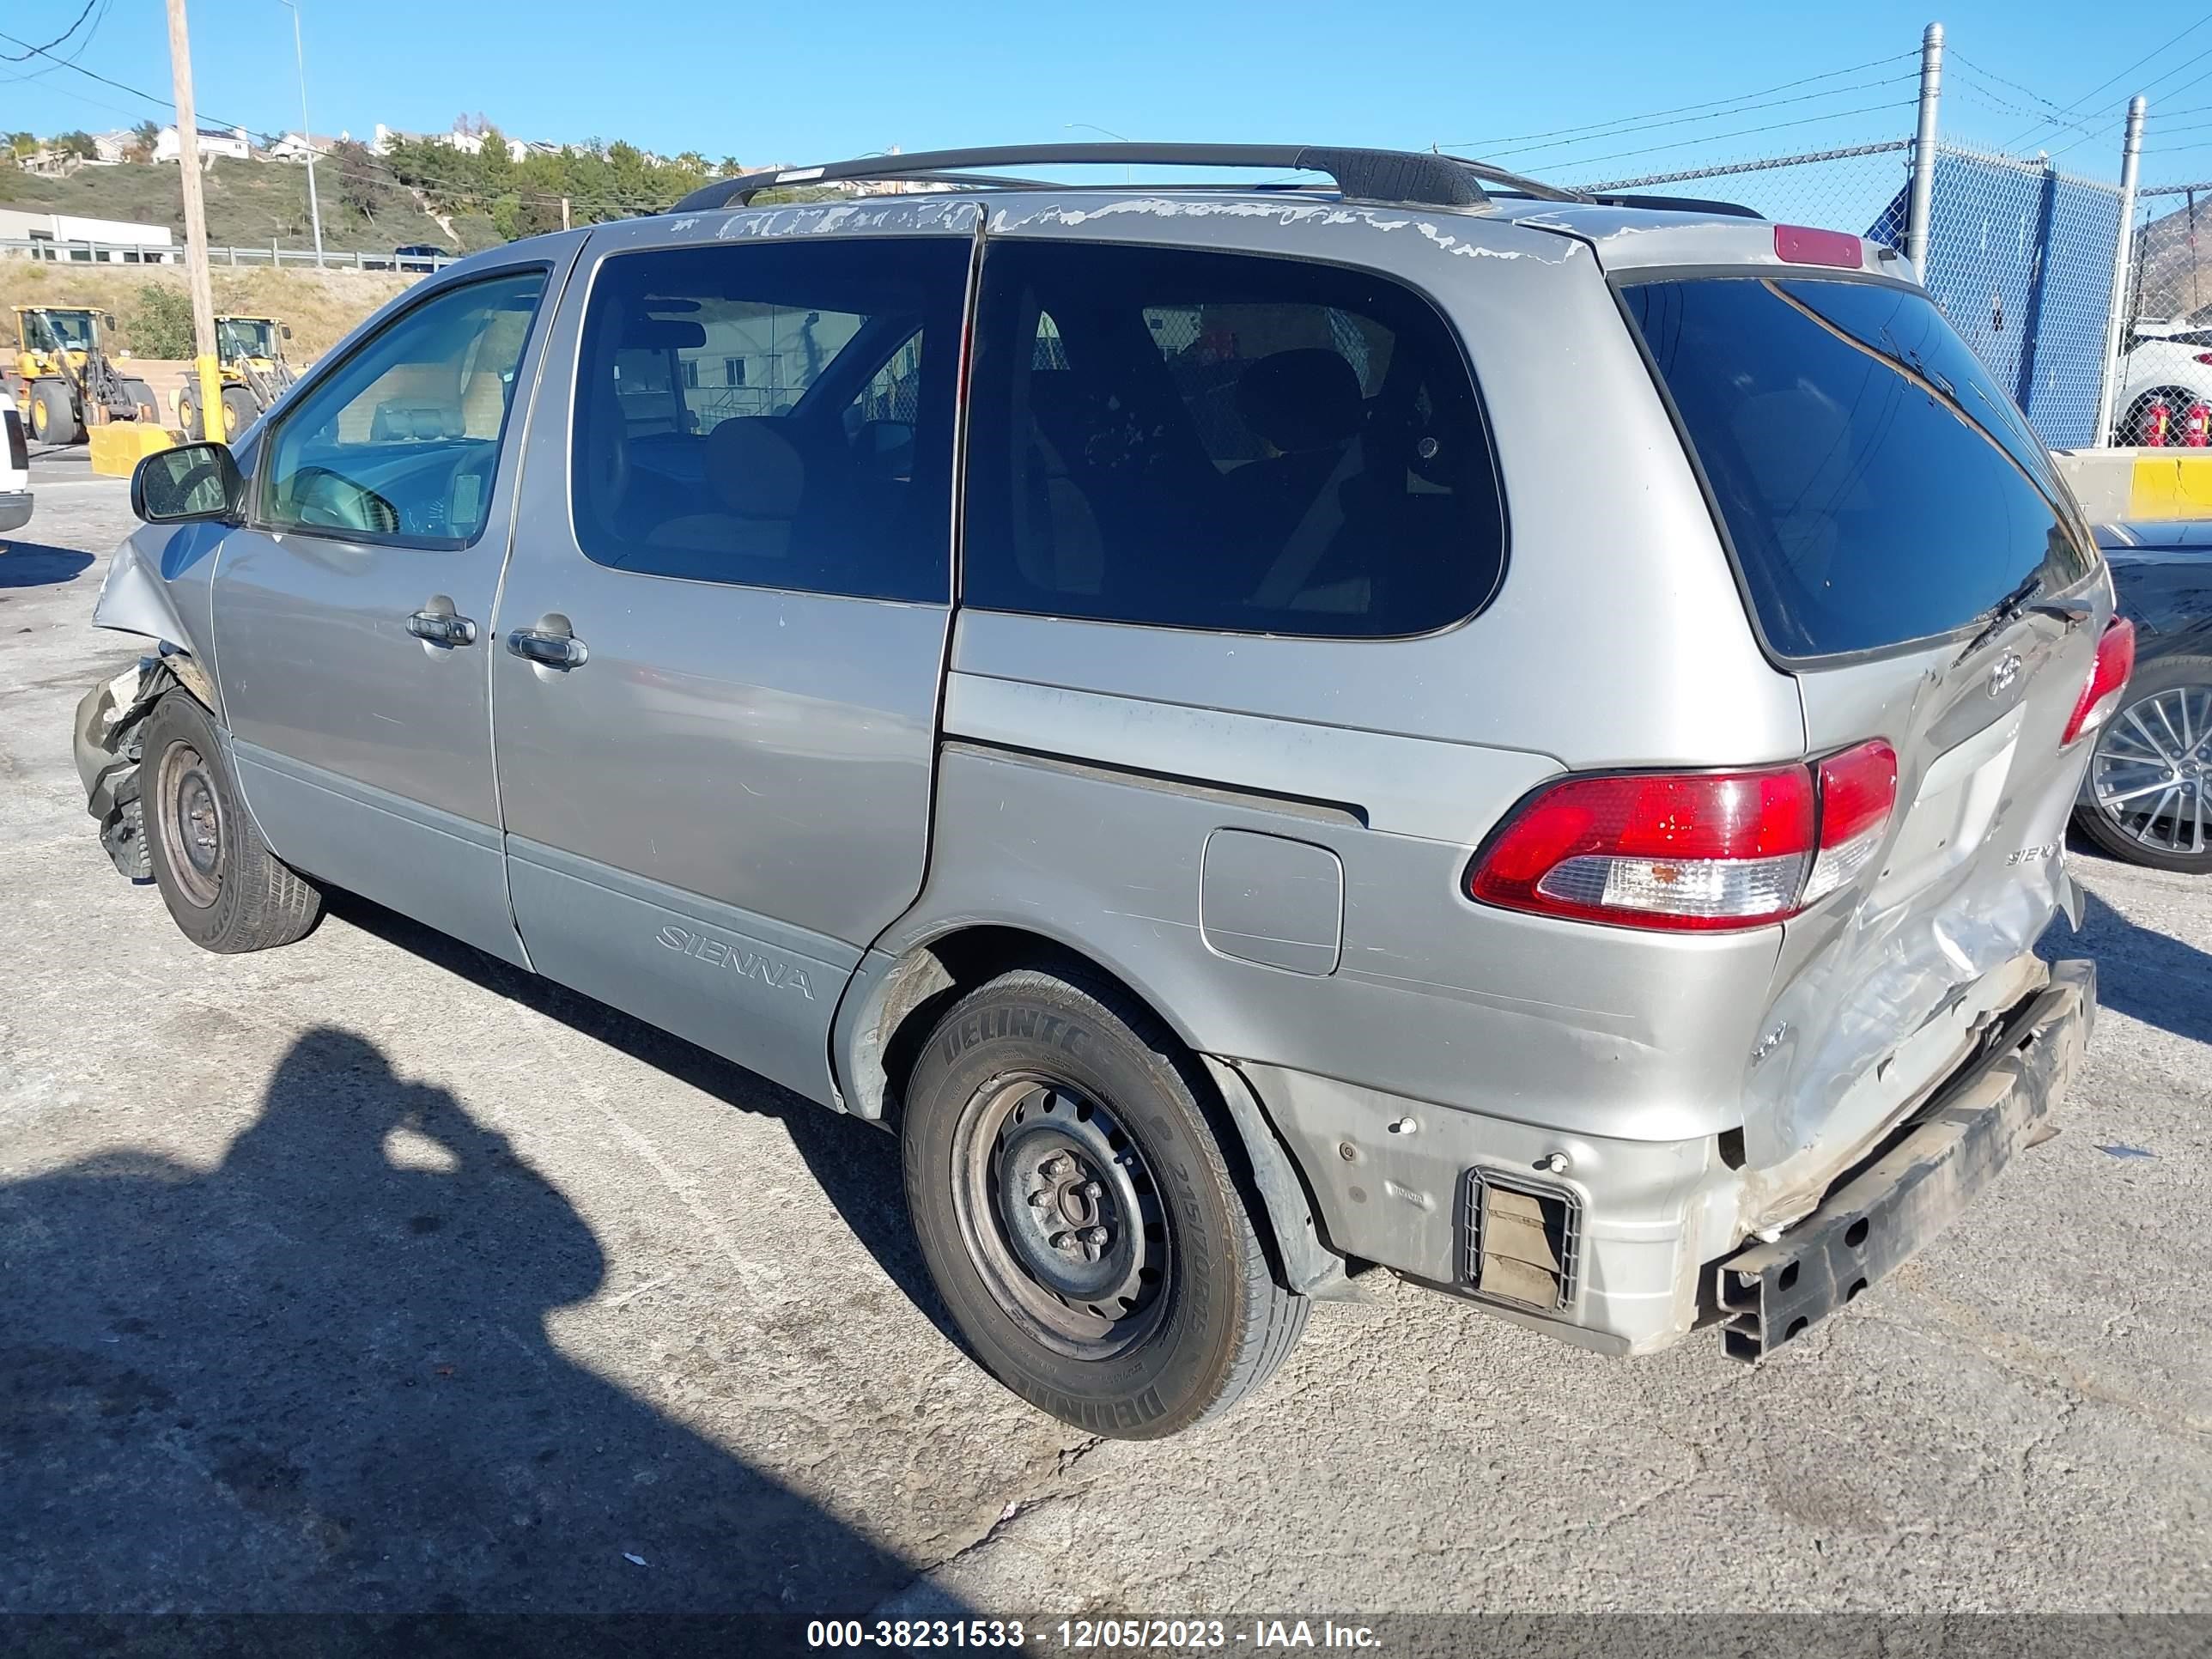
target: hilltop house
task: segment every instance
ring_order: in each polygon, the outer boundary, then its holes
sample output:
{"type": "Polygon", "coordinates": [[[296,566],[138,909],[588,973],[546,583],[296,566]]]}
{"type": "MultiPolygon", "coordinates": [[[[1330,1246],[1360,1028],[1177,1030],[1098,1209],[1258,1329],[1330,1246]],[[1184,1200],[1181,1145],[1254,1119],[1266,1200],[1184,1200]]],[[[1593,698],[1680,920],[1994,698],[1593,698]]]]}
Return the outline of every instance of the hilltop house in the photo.
{"type": "MultiPolygon", "coordinates": [[[[219,155],[241,161],[252,158],[255,150],[245,128],[226,129],[198,128],[198,149],[204,166],[219,155]]],[[[173,125],[163,127],[157,137],[154,154],[156,162],[177,162],[181,152],[179,130],[173,125]]]]}

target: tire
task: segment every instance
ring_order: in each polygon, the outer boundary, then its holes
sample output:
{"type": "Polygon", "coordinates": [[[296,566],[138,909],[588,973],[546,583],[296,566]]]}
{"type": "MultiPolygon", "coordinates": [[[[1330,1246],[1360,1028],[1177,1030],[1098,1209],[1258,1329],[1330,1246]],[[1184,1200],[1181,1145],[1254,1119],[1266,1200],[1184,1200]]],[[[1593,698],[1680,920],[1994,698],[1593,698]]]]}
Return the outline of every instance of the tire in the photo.
{"type": "Polygon", "coordinates": [[[179,391],[176,402],[176,411],[179,426],[188,441],[198,441],[204,436],[200,420],[200,413],[196,400],[189,391],[179,391]]]}
{"type": "Polygon", "coordinates": [[[131,399],[140,420],[150,422],[159,419],[158,398],[150,385],[143,379],[133,377],[124,381],[124,391],[131,399]]]}
{"type": "Polygon", "coordinates": [[[1277,1285],[1225,1147],[1237,1143],[1200,1072],[1155,1016],[1117,988],[1025,969],[1003,975],[961,998],[932,1031],[906,1087],[902,1137],[908,1202],[923,1254],[952,1318],[981,1364],[1017,1393],[1066,1423],[1111,1438],[1160,1439],[1222,1414],[1273,1376],[1302,1334],[1311,1304],[1277,1285]]]}
{"type": "Polygon", "coordinates": [[[85,434],[78,423],[66,388],[57,380],[40,380],[32,389],[32,428],[33,437],[42,443],[58,445],[82,441],[85,434]]]}
{"type": "Polygon", "coordinates": [[[232,441],[259,416],[260,407],[251,392],[241,386],[226,386],[222,391],[225,429],[223,435],[226,441],[232,441]]]}
{"type": "Polygon", "coordinates": [[[146,842],[154,878],[172,917],[188,939],[205,950],[228,955],[293,943],[312,931],[322,911],[319,889],[274,857],[238,798],[213,721],[201,706],[184,692],[173,690],[163,696],[146,720],[141,773],[146,842]]]}
{"type": "Polygon", "coordinates": [[[2148,663],[2129,684],[2123,703],[2097,735],[2086,782],[2093,801],[2076,809],[2075,823],[2085,838],[2111,856],[2142,866],[2187,873],[2212,873],[2212,657],[2176,655],[2148,663]]]}
{"type": "Polygon", "coordinates": [[[2122,447],[2140,447],[2147,441],[2147,419],[2152,404],[2163,402],[2169,410],[2168,447],[2173,447],[2172,435],[2179,430],[2189,404],[2206,399],[2182,386],[2153,388],[2139,395],[2130,404],[2115,435],[2115,443],[2122,447]]]}

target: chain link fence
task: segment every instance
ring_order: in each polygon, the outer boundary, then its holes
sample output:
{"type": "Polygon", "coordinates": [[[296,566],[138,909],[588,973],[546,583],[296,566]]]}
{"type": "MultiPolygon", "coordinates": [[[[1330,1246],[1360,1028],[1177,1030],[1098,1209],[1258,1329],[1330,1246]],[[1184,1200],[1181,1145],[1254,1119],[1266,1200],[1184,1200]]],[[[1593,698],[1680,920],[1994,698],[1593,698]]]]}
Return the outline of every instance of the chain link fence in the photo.
{"type": "MultiPolygon", "coordinates": [[[[2101,442],[2099,414],[2123,195],[2118,185],[2064,173],[2041,158],[2021,158],[1946,141],[1932,147],[1923,281],[1962,336],[2014,397],[2045,442],[2055,448],[2089,447],[2101,442]]],[[[1916,143],[1904,137],[1839,149],[1589,182],[1583,188],[1707,197],[1747,207],[1774,221],[1850,232],[1902,251],[1908,248],[1916,143]]],[[[2212,365],[2212,267],[2201,280],[2208,363],[2212,365]]],[[[2159,297],[2184,283],[2176,256],[2159,297]]],[[[2191,242],[2188,282],[2198,281],[2191,242]]]]}

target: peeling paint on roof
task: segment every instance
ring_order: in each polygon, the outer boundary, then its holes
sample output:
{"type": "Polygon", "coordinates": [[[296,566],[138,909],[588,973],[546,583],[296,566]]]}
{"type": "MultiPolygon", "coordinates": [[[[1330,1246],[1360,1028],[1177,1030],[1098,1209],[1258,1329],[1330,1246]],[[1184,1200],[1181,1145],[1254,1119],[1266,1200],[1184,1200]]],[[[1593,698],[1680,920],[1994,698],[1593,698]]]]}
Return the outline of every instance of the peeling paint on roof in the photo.
{"type": "MultiPolygon", "coordinates": [[[[1134,197],[1081,205],[1056,202],[1030,208],[996,207],[992,212],[988,228],[994,233],[1033,227],[1076,226],[1131,216],[1170,219],[1227,218],[1267,221],[1284,226],[1354,226],[1382,233],[1412,229],[1444,252],[1468,257],[1507,259],[1545,257],[1542,252],[1491,246],[1460,235],[1431,220],[1397,211],[1330,202],[1271,202],[1246,199],[1195,199],[1160,197],[1134,197]]],[[[1573,244],[1563,244],[1559,258],[1572,258],[1573,244]]]]}
{"type": "Polygon", "coordinates": [[[972,199],[938,195],[927,198],[873,198],[858,202],[805,204],[736,211],[726,217],[715,234],[717,240],[876,230],[969,229],[978,210],[972,199]]]}

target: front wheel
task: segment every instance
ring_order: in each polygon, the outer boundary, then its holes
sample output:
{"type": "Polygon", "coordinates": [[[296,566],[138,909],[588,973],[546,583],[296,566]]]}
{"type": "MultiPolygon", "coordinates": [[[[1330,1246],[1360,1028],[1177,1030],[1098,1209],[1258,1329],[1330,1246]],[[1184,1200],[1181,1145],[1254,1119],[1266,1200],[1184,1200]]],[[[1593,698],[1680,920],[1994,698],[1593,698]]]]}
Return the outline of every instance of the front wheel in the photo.
{"type": "Polygon", "coordinates": [[[199,704],[181,690],[164,695],[146,720],[141,774],[148,852],[155,881],[173,918],[189,939],[211,952],[240,953],[295,942],[312,930],[321,912],[321,895],[313,884],[275,858],[243,806],[229,774],[213,722],[199,704]]]}
{"type": "Polygon", "coordinates": [[[908,1084],[902,1133],[908,1202],[926,1260],[955,1322],[985,1367],[1032,1403],[1074,1426],[1120,1439],[1161,1438],[1224,1413],[1273,1374],[1303,1332],[1310,1303],[1277,1285],[1224,1146],[1231,1144],[1201,1073],[1152,1013],[1115,988],[1026,969],[1004,975],[962,998],[935,1027],[908,1084]]]}
{"type": "Polygon", "coordinates": [[[2212,656],[2172,656],[2147,664],[2128,684],[2124,702],[2097,736],[2087,778],[2088,801],[2076,813],[2075,824],[2087,839],[2113,857],[2156,868],[2190,873],[2212,872],[2212,656]]]}

